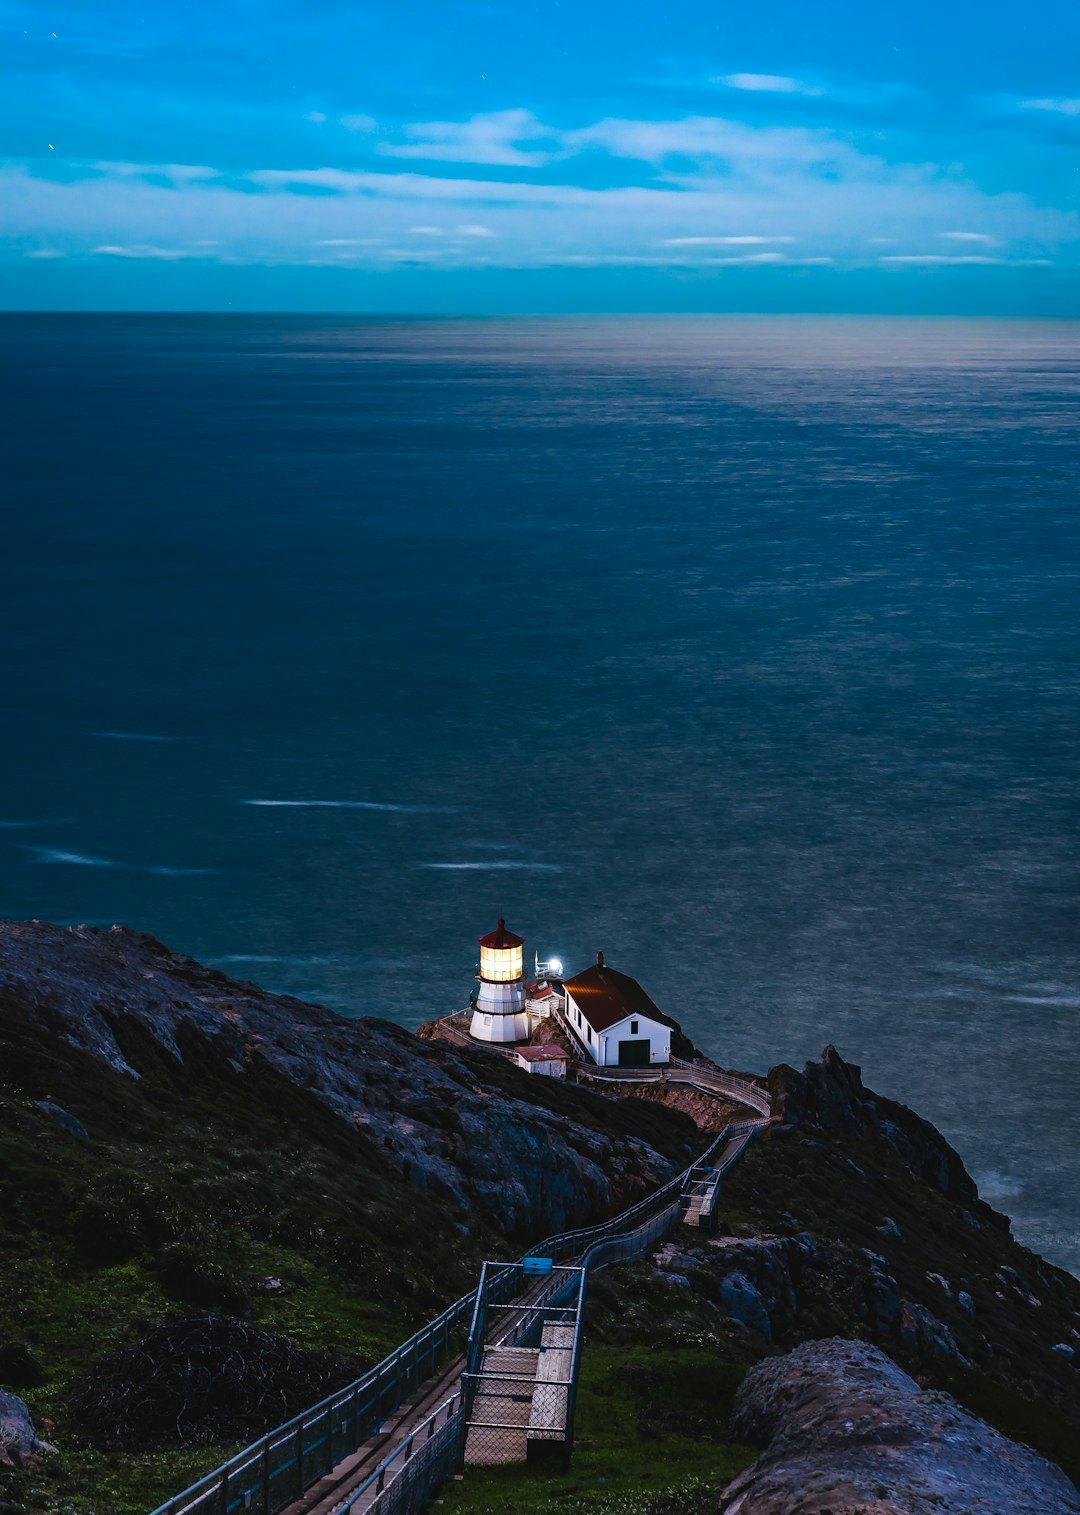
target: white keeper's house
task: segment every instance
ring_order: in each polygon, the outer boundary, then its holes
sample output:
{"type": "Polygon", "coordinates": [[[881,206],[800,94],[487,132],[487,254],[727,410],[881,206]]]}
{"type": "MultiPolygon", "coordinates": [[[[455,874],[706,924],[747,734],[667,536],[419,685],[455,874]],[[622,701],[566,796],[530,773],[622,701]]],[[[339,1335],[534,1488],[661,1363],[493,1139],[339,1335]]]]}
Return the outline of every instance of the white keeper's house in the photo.
{"type": "Polygon", "coordinates": [[[566,999],[564,1015],[575,1038],[592,1061],[601,1066],[648,1067],[669,1062],[672,1023],[662,1014],[636,979],[605,965],[603,952],[597,952],[595,965],[563,983],[566,999]]]}

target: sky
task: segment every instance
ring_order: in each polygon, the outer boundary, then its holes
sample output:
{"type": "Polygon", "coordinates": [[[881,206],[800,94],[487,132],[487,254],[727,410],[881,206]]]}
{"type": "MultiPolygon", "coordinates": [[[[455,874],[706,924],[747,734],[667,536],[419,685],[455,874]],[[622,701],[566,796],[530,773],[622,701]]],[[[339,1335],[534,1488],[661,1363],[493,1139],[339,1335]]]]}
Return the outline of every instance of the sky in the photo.
{"type": "Polygon", "coordinates": [[[1080,13],[1076,0],[774,1],[770,4],[569,0],[393,0],[193,0],[151,3],[0,0],[0,307],[415,310],[859,310],[1080,315],[1080,13]]]}

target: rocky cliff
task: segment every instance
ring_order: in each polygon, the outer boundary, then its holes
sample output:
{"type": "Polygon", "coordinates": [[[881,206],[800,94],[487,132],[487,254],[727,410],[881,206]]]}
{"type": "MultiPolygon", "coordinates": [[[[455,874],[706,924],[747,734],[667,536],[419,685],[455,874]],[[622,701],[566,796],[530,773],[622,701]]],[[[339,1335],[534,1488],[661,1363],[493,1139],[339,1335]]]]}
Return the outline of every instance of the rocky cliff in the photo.
{"type": "Polygon", "coordinates": [[[45,1113],[95,1132],[81,1113],[78,1094],[65,1105],[53,1099],[49,1073],[70,1052],[120,1077],[119,1088],[144,1078],[148,1061],[160,1070],[165,1053],[175,1081],[208,1058],[235,1077],[237,1091],[256,1065],[319,1101],[374,1147],[380,1160],[407,1182],[484,1217],[503,1234],[536,1234],[571,1227],[625,1206],[691,1156],[695,1144],[692,1124],[659,1111],[652,1121],[639,1110],[619,1115],[599,1096],[525,1078],[490,1056],[417,1039],[389,1022],[369,1017],[349,1020],[319,1006],[268,993],[170,951],[151,937],[122,929],[60,928],[42,922],[0,923],[0,1023],[10,1039],[21,1032],[27,1051],[8,1050],[0,1077],[12,1088],[17,1075],[45,1113]]]}
{"type": "Polygon", "coordinates": [[[765,1361],[750,1370],[736,1398],[732,1428],[738,1439],[767,1446],[762,1456],[725,1488],[717,1515],[884,1515],[1080,1515],[1080,1494],[1059,1469],[964,1410],[948,1395],[924,1389],[876,1347],[852,1341],[829,1339],[812,1342],[779,1359],[765,1361]]]}

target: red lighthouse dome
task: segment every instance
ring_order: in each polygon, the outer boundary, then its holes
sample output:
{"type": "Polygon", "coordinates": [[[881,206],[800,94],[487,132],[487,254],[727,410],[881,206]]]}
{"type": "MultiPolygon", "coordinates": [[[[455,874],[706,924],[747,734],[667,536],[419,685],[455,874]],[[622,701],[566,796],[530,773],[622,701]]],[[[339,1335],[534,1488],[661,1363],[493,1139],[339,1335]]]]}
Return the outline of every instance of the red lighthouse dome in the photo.
{"type": "Polygon", "coordinates": [[[480,954],[480,978],[490,983],[509,983],[519,981],[523,975],[523,938],[508,929],[504,919],[500,917],[494,930],[479,938],[480,954]]]}

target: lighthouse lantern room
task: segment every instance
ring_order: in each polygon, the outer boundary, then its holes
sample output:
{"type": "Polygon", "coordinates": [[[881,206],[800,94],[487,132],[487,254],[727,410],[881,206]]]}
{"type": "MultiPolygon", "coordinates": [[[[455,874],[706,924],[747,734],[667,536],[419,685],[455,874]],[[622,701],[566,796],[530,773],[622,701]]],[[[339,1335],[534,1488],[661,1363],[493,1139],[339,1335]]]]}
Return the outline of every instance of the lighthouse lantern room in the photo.
{"type": "Polygon", "coordinates": [[[479,939],[480,954],[479,989],[470,1025],[470,1034],[478,1040],[503,1044],[526,1040],[529,1034],[523,968],[523,939],[508,929],[500,916],[496,929],[479,939]]]}

